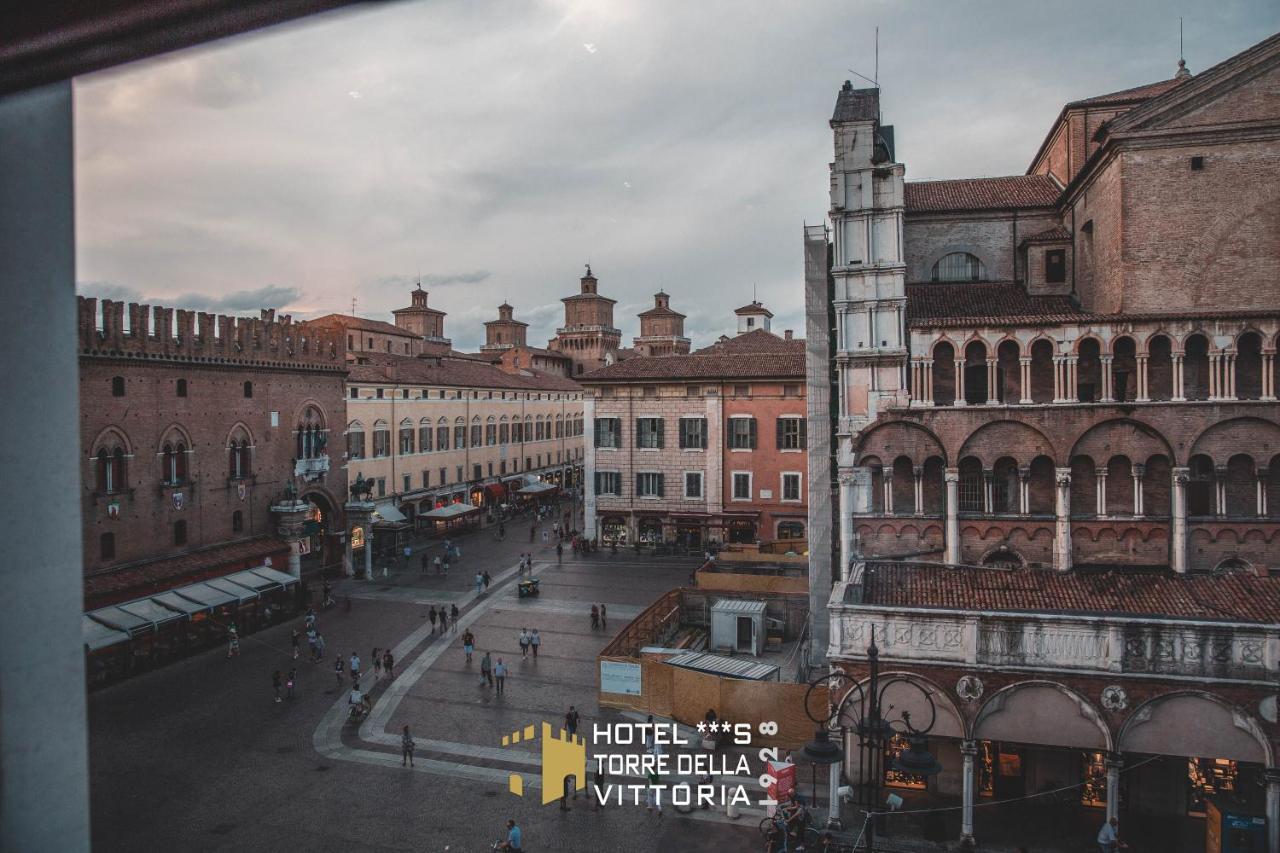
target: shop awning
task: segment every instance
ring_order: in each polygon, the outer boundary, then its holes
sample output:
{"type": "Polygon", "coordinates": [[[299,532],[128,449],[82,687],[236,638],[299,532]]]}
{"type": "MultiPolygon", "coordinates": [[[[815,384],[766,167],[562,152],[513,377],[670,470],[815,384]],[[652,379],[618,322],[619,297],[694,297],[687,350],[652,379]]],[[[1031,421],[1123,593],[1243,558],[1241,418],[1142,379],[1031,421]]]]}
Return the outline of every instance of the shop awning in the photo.
{"type": "Polygon", "coordinates": [[[537,482],[526,485],[519,489],[518,494],[529,496],[536,496],[555,491],[558,487],[553,484],[542,482],[537,482]]]}
{"type": "Polygon", "coordinates": [[[131,635],[127,632],[108,627],[84,615],[82,619],[82,635],[83,643],[88,650],[93,651],[113,646],[131,640],[131,635]]]}
{"type": "Polygon", "coordinates": [[[779,666],[703,652],[687,652],[667,659],[666,663],[683,668],[724,677],[758,681],[778,679],[779,666]]]}
{"type": "Polygon", "coordinates": [[[147,619],[116,606],[110,606],[88,612],[87,616],[92,619],[111,628],[129,633],[131,635],[136,631],[151,627],[152,623],[147,619]]]}
{"type": "Polygon", "coordinates": [[[269,580],[274,581],[284,587],[288,587],[300,583],[299,579],[278,570],[264,566],[249,570],[254,574],[258,575],[269,580]]]}
{"type": "Polygon", "coordinates": [[[226,576],[225,579],[260,593],[270,592],[282,588],[282,584],[277,581],[261,576],[253,570],[245,570],[226,576]]]}
{"type": "Polygon", "coordinates": [[[240,596],[231,594],[221,589],[210,586],[204,583],[197,583],[173,591],[173,593],[183,598],[191,600],[210,608],[214,608],[238,602],[240,596]]]}
{"type": "Polygon", "coordinates": [[[152,596],[151,600],[156,602],[165,607],[188,616],[212,610],[212,605],[203,604],[179,595],[175,592],[171,591],[152,596]]]}
{"type": "Polygon", "coordinates": [[[235,599],[241,603],[255,599],[259,597],[259,593],[256,591],[232,582],[225,578],[216,578],[205,581],[205,584],[209,586],[235,596],[235,599]]]}
{"type": "Polygon", "coordinates": [[[500,501],[506,497],[506,488],[500,483],[491,483],[484,486],[484,489],[487,495],[492,499],[500,501]]]}
{"type": "Polygon", "coordinates": [[[374,513],[380,520],[395,523],[406,523],[407,519],[393,503],[389,502],[383,502],[376,505],[374,513]]]}
{"type": "Polygon", "coordinates": [[[420,517],[433,520],[453,520],[479,511],[479,508],[473,506],[465,503],[456,503],[433,509],[425,513],[420,517]]]}
{"type": "Polygon", "coordinates": [[[125,603],[117,606],[121,609],[148,620],[154,627],[185,617],[185,612],[175,611],[160,604],[150,598],[146,598],[125,603]]]}

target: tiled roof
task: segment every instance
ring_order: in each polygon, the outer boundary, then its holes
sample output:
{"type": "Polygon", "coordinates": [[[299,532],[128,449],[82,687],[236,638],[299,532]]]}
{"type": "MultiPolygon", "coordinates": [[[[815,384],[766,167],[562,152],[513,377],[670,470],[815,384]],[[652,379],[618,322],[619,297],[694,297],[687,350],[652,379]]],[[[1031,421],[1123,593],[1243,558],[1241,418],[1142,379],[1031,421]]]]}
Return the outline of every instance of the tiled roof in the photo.
{"type": "Polygon", "coordinates": [[[757,301],[752,302],[734,310],[734,314],[745,314],[764,313],[772,317],[772,312],[765,308],[763,304],[757,301]]]}
{"type": "Polygon", "coordinates": [[[667,316],[673,316],[683,318],[687,316],[668,307],[660,307],[656,306],[637,314],[638,317],[667,316]]]}
{"type": "Polygon", "coordinates": [[[531,369],[523,369],[518,373],[508,373],[486,362],[470,358],[443,357],[439,359],[385,354],[360,354],[367,363],[350,365],[348,381],[376,384],[394,382],[410,384],[456,387],[578,392],[582,388],[577,382],[565,377],[531,369]]]}
{"type": "Polygon", "coordinates": [[[1162,94],[1178,86],[1185,81],[1175,78],[1161,81],[1071,102],[1065,105],[1069,108],[1074,107],[1083,107],[1114,106],[1139,103],[1162,94]]]}
{"type": "Polygon", "coordinates": [[[1029,296],[1022,286],[1013,282],[972,282],[968,283],[919,283],[906,285],[908,323],[913,327],[925,328],[1074,322],[1089,319],[1092,315],[1082,311],[1066,296],[1029,296]]]}
{"type": "Polygon", "coordinates": [[[1060,192],[1058,185],[1047,176],[1037,174],[1014,176],[914,182],[906,182],[904,195],[906,212],[922,212],[1050,207],[1054,204],[1060,192]]]}
{"type": "Polygon", "coordinates": [[[831,121],[835,122],[856,121],[873,121],[878,120],[878,100],[879,90],[875,88],[854,89],[849,81],[845,82],[838,95],[837,101],[831,121]]]}
{"type": "Polygon", "coordinates": [[[629,358],[582,377],[584,383],[646,379],[672,379],[804,378],[805,372],[804,340],[787,341],[763,330],[756,330],[697,351],[689,355],[629,358]],[[768,355],[768,358],[748,358],[747,355],[768,355]]]}
{"type": "Polygon", "coordinates": [[[415,334],[403,328],[381,321],[341,314],[328,314],[307,322],[333,328],[351,329],[416,338],[415,334]]]}
{"type": "Polygon", "coordinates": [[[1022,241],[1025,243],[1033,243],[1071,241],[1071,234],[1064,226],[1054,226],[1027,237],[1022,241]]]}
{"type": "Polygon", "coordinates": [[[84,580],[84,595],[86,600],[102,604],[112,600],[122,600],[158,592],[206,578],[241,570],[247,563],[260,564],[266,556],[286,556],[290,546],[286,541],[272,537],[260,537],[194,551],[171,557],[152,560],[86,576],[84,580]],[[225,567],[224,571],[214,571],[225,567]]]}
{"type": "Polygon", "coordinates": [[[902,608],[934,608],[972,611],[1039,612],[1154,616],[1164,618],[1269,623],[1280,622],[1280,577],[1266,577],[1244,572],[1219,575],[1193,574],[1180,576],[1165,572],[1115,570],[1102,572],[1080,571],[1060,572],[1030,569],[961,568],[894,562],[871,562],[864,577],[864,604],[902,608]]]}

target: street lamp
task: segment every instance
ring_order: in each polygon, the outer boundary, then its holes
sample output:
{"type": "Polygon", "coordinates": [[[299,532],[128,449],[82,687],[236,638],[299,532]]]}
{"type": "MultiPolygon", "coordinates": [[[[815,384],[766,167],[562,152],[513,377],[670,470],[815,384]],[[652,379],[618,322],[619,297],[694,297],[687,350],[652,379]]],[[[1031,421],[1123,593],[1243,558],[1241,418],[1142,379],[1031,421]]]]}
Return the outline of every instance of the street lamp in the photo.
{"type": "MultiPolygon", "coordinates": [[[[858,778],[853,786],[855,802],[869,817],[882,809],[881,786],[885,769],[885,749],[895,735],[908,738],[909,748],[889,761],[889,769],[916,776],[933,776],[942,770],[941,765],[925,746],[925,736],[936,723],[936,706],[928,690],[909,678],[895,675],[881,682],[879,668],[879,653],[872,628],[871,642],[866,651],[870,674],[865,682],[859,682],[838,668],[811,681],[805,700],[805,712],[818,726],[814,741],[804,747],[804,754],[814,762],[815,794],[817,763],[834,764],[841,759],[830,755],[843,751],[829,737],[829,729],[839,729],[843,740],[846,730],[858,735],[859,755],[858,778]],[[886,691],[896,684],[906,685],[919,692],[928,710],[928,719],[922,726],[913,721],[911,711],[884,702],[886,691]],[[820,716],[812,710],[810,697],[822,685],[827,689],[826,714],[820,716]],[[852,716],[852,725],[845,725],[846,713],[852,716]]],[[[873,818],[866,824],[866,850],[873,850],[876,825],[873,818]]],[[[838,823],[839,804],[837,796],[831,806],[831,823],[838,823]]]]}

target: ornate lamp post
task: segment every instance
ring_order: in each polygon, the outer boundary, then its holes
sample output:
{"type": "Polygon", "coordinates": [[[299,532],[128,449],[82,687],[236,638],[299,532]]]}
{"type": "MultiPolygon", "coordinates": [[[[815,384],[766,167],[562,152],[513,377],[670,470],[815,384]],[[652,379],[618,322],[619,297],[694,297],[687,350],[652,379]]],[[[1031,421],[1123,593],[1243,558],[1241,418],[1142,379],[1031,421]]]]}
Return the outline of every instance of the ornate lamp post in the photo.
{"type": "MultiPolygon", "coordinates": [[[[806,713],[818,726],[814,741],[804,747],[804,753],[815,762],[815,781],[817,763],[836,764],[840,758],[822,760],[841,749],[829,739],[828,730],[839,729],[843,741],[847,731],[858,736],[859,756],[856,781],[851,767],[849,775],[857,807],[870,816],[882,809],[881,787],[885,770],[885,749],[894,736],[905,736],[909,743],[908,749],[890,761],[888,769],[917,776],[931,776],[941,771],[941,764],[926,750],[924,737],[936,723],[936,707],[928,691],[916,682],[901,676],[893,676],[881,682],[879,667],[879,650],[875,644],[873,627],[871,642],[866,651],[870,671],[866,682],[860,683],[839,669],[811,681],[805,702],[806,713]],[[886,691],[895,684],[904,684],[919,692],[928,710],[928,717],[922,726],[913,721],[911,711],[884,702],[886,691]],[[827,688],[826,715],[815,714],[810,699],[821,685],[827,688]]],[[[837,784],[832,784],[831,823],[838,823],[839,803],[837,784]]],[[[873,850],[876,822],[872,819],[867,821],[865,837],[867,851],[873,850]]]]}

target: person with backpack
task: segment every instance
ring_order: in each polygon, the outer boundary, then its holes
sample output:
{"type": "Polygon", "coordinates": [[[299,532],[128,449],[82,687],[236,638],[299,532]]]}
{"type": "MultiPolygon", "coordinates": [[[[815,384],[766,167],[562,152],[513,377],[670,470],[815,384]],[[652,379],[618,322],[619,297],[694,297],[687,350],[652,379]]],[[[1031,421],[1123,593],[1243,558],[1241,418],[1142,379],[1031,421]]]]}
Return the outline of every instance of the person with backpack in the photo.
{"type": "Polygon", "coordinates": [[[471,664],[474,647],[474,636],[470,630],[466,630],[463,635],[462,640],[465,656],[465,660],[467,664],[471,664]]]}
{"type": "Polygon", "coordinates": [[[482,678],[480,684],[481,687],[488,686],[493,687],[492,663],[490,653],[486,652],[481,661],[481,674],[482,678]]]}
{"type": "Polygon", "coordinates": [[[402,766],[413,767],[413,755],[416,745],[410,734],[410,728],[407,724],[403,727],[402,744],[402,766]]]}

